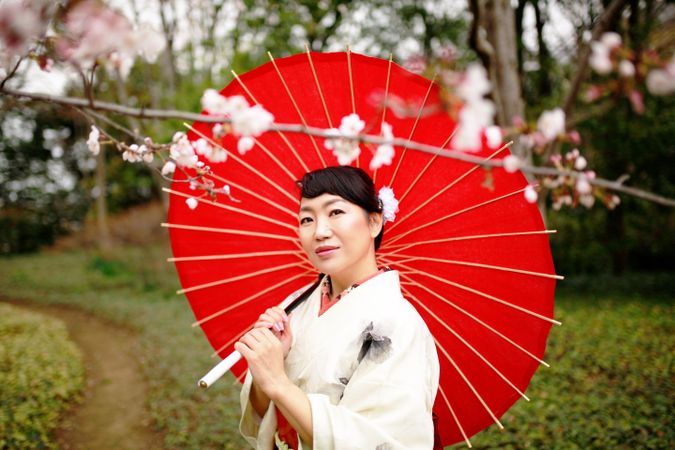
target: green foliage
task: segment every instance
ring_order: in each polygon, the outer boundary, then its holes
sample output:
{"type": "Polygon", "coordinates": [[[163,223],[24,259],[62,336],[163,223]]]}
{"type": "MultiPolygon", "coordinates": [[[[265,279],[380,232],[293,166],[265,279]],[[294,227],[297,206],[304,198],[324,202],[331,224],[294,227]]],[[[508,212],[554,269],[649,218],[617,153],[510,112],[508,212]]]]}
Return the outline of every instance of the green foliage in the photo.
{"type": "MultiPolygon", "coordinates": [[[[549,228],[558,229],[558,234],[550,238],[558,272],[566,274],[635,271],[670,271],[675,269],[675,209],[622,195],[622,202],[613,212],[598,204],[589,211],[580,206],[575,211],[564,208],[559,212],[549,211],[549,228]]],[[[646,109],[643,115],[636,115],[625,101],[601,117],[586,120],[578,126],[585,142],[581,148],[589,163],[589,167],[607,179],[616,179],[625,174],[629,175],[628,184],[671,198],[675,197],[675,181],[672,168],[675,160],[675,148],[672,144],[672,137],[675,133],[675,99],[648,97],[646,101],[646,109]]]]}
{"type": "Polygon", "coordinates": [[[60,321],[37,314],[27,312],[0,302],[0,449],[10,449],[57,448],[51,433],[58,423],[59,416],[67,405],[76,399],[83,386],[84,372],[80,351],[69,339],[64,325],[60,321]]]}
{"type": "MultiPolygon", "coordinates": [[[[674,425],[669,413],[675,406],[672,362],[675,318],[671,286],[675,276],[671,273],[662,275],[568,279],[560,284],[555,315],[564,325],[552,328],[545,359],[553,367],[538,370],[527,392],[532,402],[520,401],[501,419],[507,430],[501,432],[494,426],[471,439],[475,448],[575,448],[594,449],[617,448],[671,448],[675,442],[674,425]]],[[[70,304],[138,330],[143,350],[142,367],[150,386],[149,409],[156,427],[164,432],[166,448],[237,449],[246,447],[237,430],[239,417],[238,384],[230,375],[205,392],[195,388],[196,380],[214,365],[209,345],[199,329],[189,327],[193,317],[184,299],[174,296],[178,281],[172,265],[165,262],[169,244],[164,247],[118,249],[112,257],[104,258],[94,253],[79,252],[0,259],[0,292],[41,302],[70,304]],[[59,267],[59,277],[51,276],[55,267],[59,267]]]]}
{"type": "Polygon", "coordinates": [[[526,391],[532,402],[520,401],[501,418],[506,430],[500,431],[494,425],[471,440],[475,448],[490,448],[603,449],[612,448],[633,449],[638,448],[671,449],[675,441],[672,413],[675,406],[672,359],[675,340],[673,336],[674,314],[672,295],[668,302],[653,302],[637,297],[583,296],[559,297],[555,316],[564,324],[551,330],[545,359],[552,367],[540,367],[526,391]]]}

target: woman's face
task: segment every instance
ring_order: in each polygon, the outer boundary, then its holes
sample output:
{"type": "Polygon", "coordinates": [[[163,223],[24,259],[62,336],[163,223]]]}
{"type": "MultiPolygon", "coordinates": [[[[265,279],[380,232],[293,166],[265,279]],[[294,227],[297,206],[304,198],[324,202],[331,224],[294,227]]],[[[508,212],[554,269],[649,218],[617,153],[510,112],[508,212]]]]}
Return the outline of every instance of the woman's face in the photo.
{"type": "Polygon", "coordinates": [[[299,235],[302,246],[314,267],[321,272],[331,275],[338,274],[357,267],[366,260],[374,249],[374,239],[380,231],[380,215],[376,213],[368,214],[363,208],[346,200],[339,196],[328,194],[323,194],[315,198],[302,198],[300,203],[299,220],[299,235]]]}

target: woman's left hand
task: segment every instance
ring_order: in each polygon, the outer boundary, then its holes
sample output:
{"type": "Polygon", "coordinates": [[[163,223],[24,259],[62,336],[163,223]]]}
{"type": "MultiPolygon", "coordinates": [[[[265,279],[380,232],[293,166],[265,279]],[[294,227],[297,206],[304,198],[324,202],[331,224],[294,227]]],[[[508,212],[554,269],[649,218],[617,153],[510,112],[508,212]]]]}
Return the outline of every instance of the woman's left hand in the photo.
{"type": "Polygon", "coordinates": [[[252,376],[258,386],[271,398],[279,388],[285,384],[288,380],[284,367],[284,360],[283,347],[280,341],[269,329],[259,327],[251,330],[244,335],[240,339],[234,346],[237,351],[239,351],[246,360],[252,376]]]}

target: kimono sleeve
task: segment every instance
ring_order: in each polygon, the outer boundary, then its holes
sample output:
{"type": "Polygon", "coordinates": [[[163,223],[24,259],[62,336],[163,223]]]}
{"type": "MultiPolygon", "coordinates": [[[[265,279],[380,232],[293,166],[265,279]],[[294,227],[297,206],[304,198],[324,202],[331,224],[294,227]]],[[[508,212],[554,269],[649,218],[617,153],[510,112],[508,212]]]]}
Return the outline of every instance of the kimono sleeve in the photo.
{"type": "Polygon", "coordinates": [[[336,405],[332,404],[328,396],[321,394],[308,394],[312,410],[313,436],[312,448],[321,450],[356,449],[390,450],[399,449],[432,449],[434,442],[434,434],[432,418],[432,409],[439,381],[439,364],[434,341],[420,317],[418,322],[399,324],[389,336],[373,335],[374,339],[347,384],[342,397],[336,405]]]}
{"type": "Polygon", "coordinates": [[[239,426],[239,431],[244,438],[252,447],[257,449],[264,448],[272,448],[274,430],[276,429],[276,417],[272,401],[263,417],[260,417],[253,407],[250,401],[250,392],[252,384],[252,376],[248,370],[240,394],[240,401],[242,414],[239,426]]]}

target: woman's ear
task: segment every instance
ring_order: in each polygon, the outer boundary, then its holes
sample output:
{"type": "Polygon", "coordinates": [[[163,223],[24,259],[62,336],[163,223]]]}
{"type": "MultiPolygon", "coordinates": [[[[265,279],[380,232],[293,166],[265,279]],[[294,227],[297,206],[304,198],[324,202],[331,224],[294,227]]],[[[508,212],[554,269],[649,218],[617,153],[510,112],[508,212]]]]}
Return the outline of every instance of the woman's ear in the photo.
{"type": "Polygon", "coordinates": [[[369,215],[369,222],[370,232],[373,239],[377,237],[382,229],[383,223],[383,214],[378,212],[370,212],[369,215]]]}

